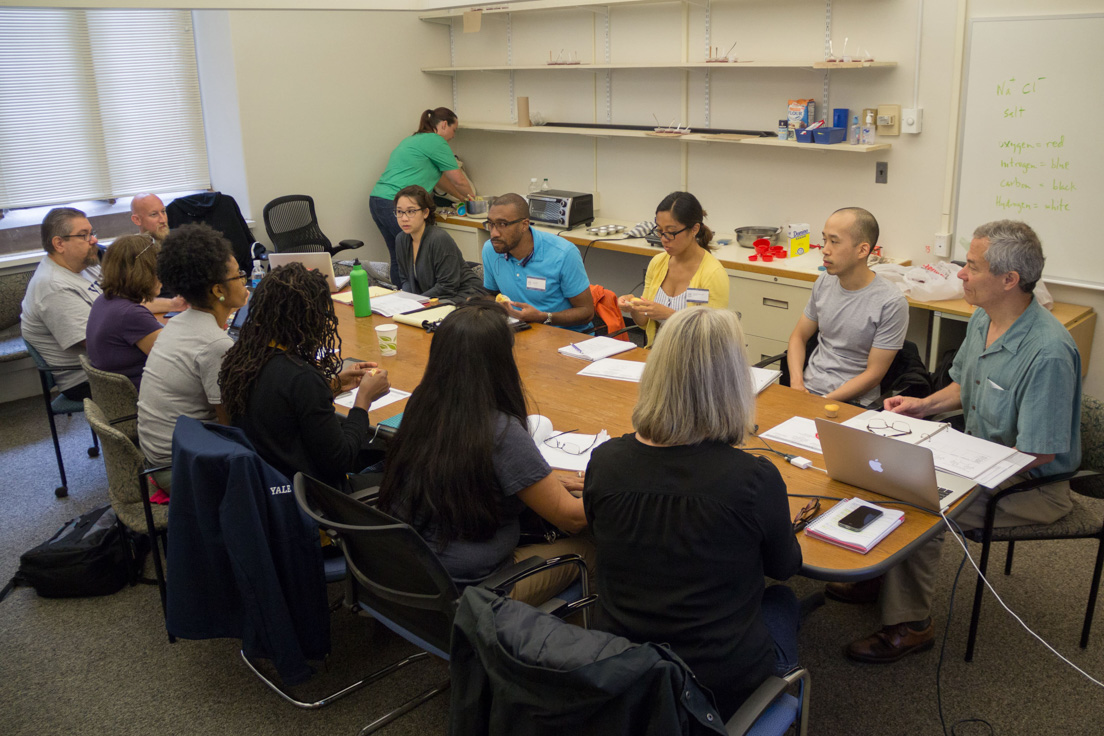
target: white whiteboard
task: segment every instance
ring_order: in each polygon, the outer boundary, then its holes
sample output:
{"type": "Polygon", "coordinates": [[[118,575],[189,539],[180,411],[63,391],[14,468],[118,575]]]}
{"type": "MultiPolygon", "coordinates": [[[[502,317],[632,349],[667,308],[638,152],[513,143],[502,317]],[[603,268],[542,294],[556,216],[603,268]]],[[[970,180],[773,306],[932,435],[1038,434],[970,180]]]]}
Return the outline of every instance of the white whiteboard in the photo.
{"type": "Polygon", "coordinates": [[[1050,282],[1104,288],[1104,249],[1099,241],[1104,220],[1104,86],[1100,83],[1104,61],[1104,15],[980,18],[971,21],[967,47],[958,156],[954,254],[963,259],[976,226],[998,219],[1019,219],[1031,225],[1041,238],[1046,259],[1043,278],[1050,282]]]}

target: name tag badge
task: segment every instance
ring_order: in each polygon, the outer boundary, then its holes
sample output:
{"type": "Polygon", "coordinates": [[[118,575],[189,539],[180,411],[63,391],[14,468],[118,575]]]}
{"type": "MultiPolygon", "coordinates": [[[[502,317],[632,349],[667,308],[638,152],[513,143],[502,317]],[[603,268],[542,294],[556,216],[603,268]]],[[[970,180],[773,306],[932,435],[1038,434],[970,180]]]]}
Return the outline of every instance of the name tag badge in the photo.
{"type": "Polygon", "coordinates": [[[526,286],[527,290],[537,291],[546,292],[546,279],[542,278],[529,276],[526,280],[526,286]]]}
{"type": "Polygon", "coordinates": [[[707,304],[709,300],[709,290],[702,288],[688,288],[686,292],[687,296],[687,302],[694,304],[707,304]]]}

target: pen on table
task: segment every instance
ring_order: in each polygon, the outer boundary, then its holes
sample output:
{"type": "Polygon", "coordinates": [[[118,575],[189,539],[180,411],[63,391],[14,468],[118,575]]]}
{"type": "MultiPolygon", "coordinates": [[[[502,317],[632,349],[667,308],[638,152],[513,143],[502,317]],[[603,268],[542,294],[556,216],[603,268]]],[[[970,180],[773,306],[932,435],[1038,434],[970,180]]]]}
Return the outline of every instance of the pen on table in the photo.
{"type": "Polygon", "coordinates": [[[583,353],[583,351],[574,343],[570,343],[570,347],[574,349],[579,353],[583,353]]]}

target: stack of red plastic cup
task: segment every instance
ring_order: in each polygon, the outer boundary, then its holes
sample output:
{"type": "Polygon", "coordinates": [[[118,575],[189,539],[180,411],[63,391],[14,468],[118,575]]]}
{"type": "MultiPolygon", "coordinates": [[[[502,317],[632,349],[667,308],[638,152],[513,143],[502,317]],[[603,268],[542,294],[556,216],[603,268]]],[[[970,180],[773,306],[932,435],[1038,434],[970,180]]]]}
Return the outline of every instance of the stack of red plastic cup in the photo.
{"type": "Polygon", "coordinates": [[[753,246],[756,252],[754,255],[749,255],[748,260],[754,262],[754,261],[771,262],[776,258],[781,259],[788,257],[788,253],[782,245],[771,245],[770,240],[765,238],[761,238],[754,241],[753,246]]]}

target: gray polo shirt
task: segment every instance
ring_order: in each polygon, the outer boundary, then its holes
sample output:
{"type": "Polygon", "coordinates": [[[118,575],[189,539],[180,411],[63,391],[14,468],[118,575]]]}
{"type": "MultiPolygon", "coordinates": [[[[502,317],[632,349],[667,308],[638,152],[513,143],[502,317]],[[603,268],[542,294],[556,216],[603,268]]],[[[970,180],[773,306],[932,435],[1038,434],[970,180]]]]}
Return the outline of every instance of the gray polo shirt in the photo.
{"type": "MultiPolygon", "coordinates": [[[[828,394],[866,369],[871,348],[898,350],[903,346],[908,324],[908,301],[895,285],[878,275],[866,287],[853,291],[844,290],[837,276],[822,274],[815,283],[808,303],[804,311],[805,316],[818,324],[819,342],[803,374],[804,386],[811,392],[822,395],[828,394]]],[[[875,400],[880,394],[880,388],[876,386],[857,399],[865,403],[875,400]]]]}
{"type": "Polygon", "coordinates": [[[150,463],[157,465],[171,463],[172,437],[177,419],[182,415],[213,422],[216,418],[214,406],[221,403],[218,375],[224,354],[234,343],[211,314],[194,309],[188,309],[168,321],[148,356],[143,373],[138,402],[138,432],[141,449],[150,463]]]}
{"type": "MultiPolygon", "coordinates": [[[[100,268],[97,264],[79,273],[75,273],[46,256],[40,263],[30,281],[22,304],[21,323],[22,337],[38,351],[49,365],[62,365],[79,366],[79,356],[84,353],[83,343],[86,338],[86,327],[92,304],[101,293],[98,283],[100,276],[100,268]]],[[[59,389],[63,391],[85,382],[87,378],[83,370],[54,372],[54,377],[59,389]]]]}
{"type": "Polygon", "coordinates": [[[984,309],[976,309],[968,324],[965,339],[952,365],[950,376],[961,388],[961,400],[968,433],[1025,452],[1036,454],[1055,454],[1054,461],[1029,471],[1033,477],[1073,471],[1079,467],[1081,456],[1080,416],[1081,404],[1081,365],[1079,352],[1070,334],[1054,316],[1033,299],[1027,309],[1000,338],[987,348],[985,344],[991,320],[984,309]]]}

